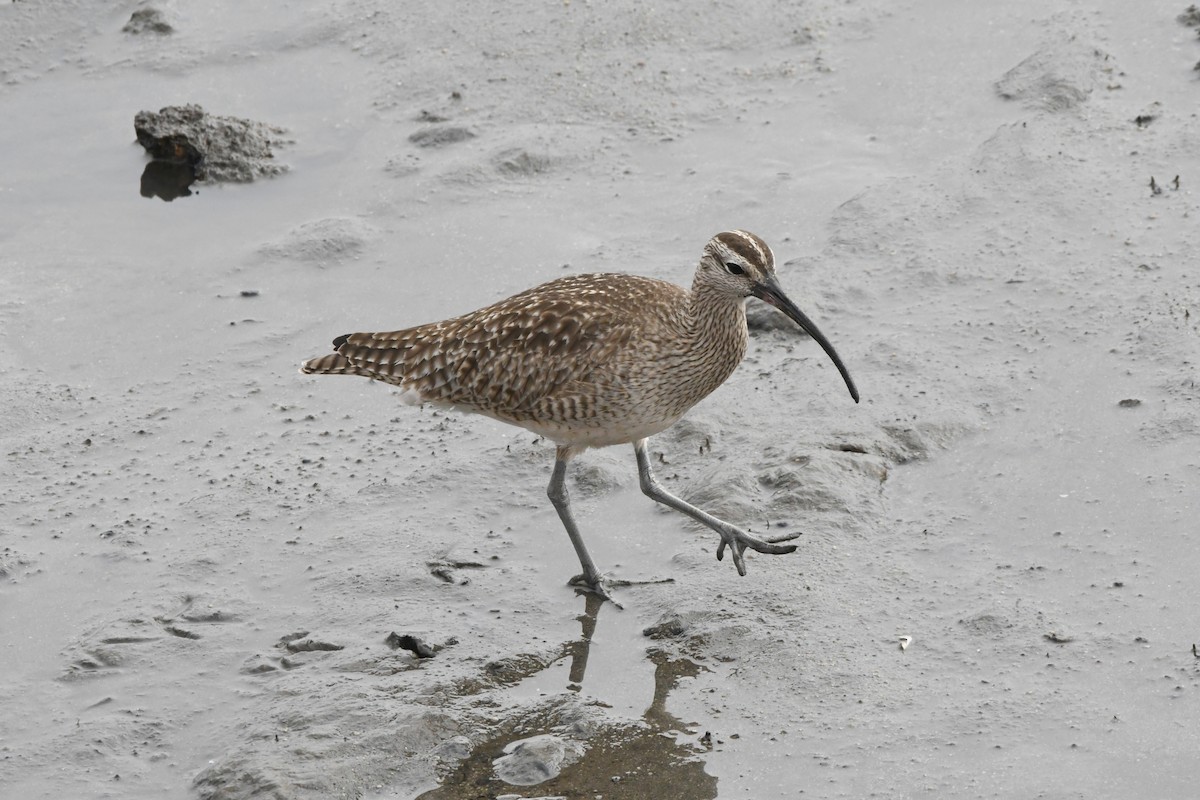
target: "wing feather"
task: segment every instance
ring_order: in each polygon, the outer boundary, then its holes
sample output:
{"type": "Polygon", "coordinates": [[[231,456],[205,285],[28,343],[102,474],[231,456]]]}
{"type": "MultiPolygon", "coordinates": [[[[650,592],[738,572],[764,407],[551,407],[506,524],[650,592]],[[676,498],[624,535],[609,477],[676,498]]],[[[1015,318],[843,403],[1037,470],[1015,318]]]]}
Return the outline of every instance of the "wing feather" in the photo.
{"type": "Polygon", "coordinates": [[[304,372],[360,375],[391,383],[415,392],[422,401],[455,406],[513,420],[541,418],[582,419],[596,415],[598,396],[616,402],[625,394],[622,354],[628,354],[639,334],[639,326],[630,317],[632,309],[645,304],[645,298],[671,290],[682,293],[683,288],[639,276],[605,274],[560,278],[461,317],[396,331],[352,333],[335,339],[336,353],[306,362],[304,372]]]}

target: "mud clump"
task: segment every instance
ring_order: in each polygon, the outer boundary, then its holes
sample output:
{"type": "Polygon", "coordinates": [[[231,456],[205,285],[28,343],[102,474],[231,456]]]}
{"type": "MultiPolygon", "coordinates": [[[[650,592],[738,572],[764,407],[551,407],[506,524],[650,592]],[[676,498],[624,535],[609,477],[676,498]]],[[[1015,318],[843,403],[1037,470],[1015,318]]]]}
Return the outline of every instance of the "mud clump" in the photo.
{"type": "Polygon", "coordinates": [[[681,637],[689,631],[689,626],[679,615],[671,615],[664,618],[657,623],[642,629],[643,636],[652,639],[668,639],[681,637]]]}
{"type": "Polygon", "coordinates": [[[259,248],[259,254],[265,258],[287,261],[299,261],[323,266],[339,264],[357,258],[376,234],[375,230],[357,218],[332,217],[301,224],[277,241],[268,243],[259,248]]]}
{"type": "Polygon", "coordinates": [[[496,171],[503,176],[512,178],[531,177],[549,172],[553,169],[554,161],[549,156],[536,154],[520,148],[515,148],[503,151],[494,157],[493,162],[496,171]]]}
{"type": "Polygon", "coordinates": [[[1069,42],[1058,47],[1049,47],[1035,52],[1003,75],[994,85],[995,94],[1004,99],[1018,102],[1028,108],[1056,112],[1071,110],[1086,102],[1106,69],[1112,69],[1108,55],[1097,49],[1069,42]]]}
{"type": "Polygon", "coordinates": [[[475,133],[466,128],[448,125],[431,127],[415,132],[409,136],[409,141],[421,148],[438,148],[475,138],[475,133]]]}
{"type": "Polygon", "coordinates": [[[198,105],[166,106],[157,112],[141,111],[135,115],[134,124],[137,140],[154,160],[189,166],[198,181],[210,183],[227,182],[250,182],[258,178],[278,175],[289,170],[287,165],[275,161],[273,148],[289,143],[284,129],[244,119],[211,115],[198,105]]]}
{"type": "Polygon", "coordinates": [[[402,649],[412,652],[417,658],[422,659],[432,658],[440,647],[430,645],[420,638],[409,634],[398,634],[392,631],[385,640],[385,644],[394,649],[402,649]]]}
{"type": "Polygon", "coordinates": [[[156,9],[148,7],[134,11],[130,19],[122,29],[124,33],[135,35],[151,34],[158,35],[168,35],[174,33],[174,27],[168,23],[162,12],[156,9]]]}

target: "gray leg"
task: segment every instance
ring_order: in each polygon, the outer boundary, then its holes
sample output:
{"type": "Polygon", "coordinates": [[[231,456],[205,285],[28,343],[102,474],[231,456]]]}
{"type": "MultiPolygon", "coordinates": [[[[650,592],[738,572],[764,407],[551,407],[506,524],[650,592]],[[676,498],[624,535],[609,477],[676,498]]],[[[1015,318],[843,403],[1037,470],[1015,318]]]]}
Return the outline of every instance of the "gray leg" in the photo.
{"type": "Polygon", "coordinates": [[[746,548],[769,554],[786,554],[797,550],[797,545],[784,545],[779,543],[798,538],[798,533],[766,539],[759,538],[715,517],[668,492],[659,484],[652,471],[646,449],[646,438],[633,443],[638,465],[640,484],[643,492],[652,499],[687,515],[718,533],[722,539],[717,551],[717,560],[723,560],[725,548],[730,547],[734,563],[740,575],[746,575],[743,553],[746,548]]]}
{"type": "Polygon", "coordinates": [[[569,495],[565,483],[566,468],[572,454],[569,448],[559,446],[556,451],[556,461],[551,480],[547,490],[547,495],[554,506],[567,532],[581,564],[583,574],[571,580],[571,585],[581,585],[589,591],[607,599],[611,599],[599,572],[586,548],[571,511],[569,495]]]}

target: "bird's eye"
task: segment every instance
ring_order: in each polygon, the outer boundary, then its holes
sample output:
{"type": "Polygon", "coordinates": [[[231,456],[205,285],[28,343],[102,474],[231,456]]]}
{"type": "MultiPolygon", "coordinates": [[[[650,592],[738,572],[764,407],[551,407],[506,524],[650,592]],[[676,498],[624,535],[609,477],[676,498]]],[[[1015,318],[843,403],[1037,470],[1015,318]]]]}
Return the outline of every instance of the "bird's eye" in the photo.
{"type": "Polygon", "coordinates": [[[745,274],[745,270],[738,264],[734,262],[726,262],[725,267],[730,274],[739,276],[745,274]]]}

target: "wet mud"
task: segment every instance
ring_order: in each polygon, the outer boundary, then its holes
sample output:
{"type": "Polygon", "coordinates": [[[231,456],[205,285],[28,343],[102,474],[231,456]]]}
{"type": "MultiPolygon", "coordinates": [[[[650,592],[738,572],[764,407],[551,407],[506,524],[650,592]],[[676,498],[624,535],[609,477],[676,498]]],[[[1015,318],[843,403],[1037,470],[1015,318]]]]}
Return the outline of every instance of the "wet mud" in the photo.
{"type": "Polygon", "coordinates": [[[1195,602],[1200,435],[1197,149],[1195,15],[1181,4],[846,2],[720,6],[527,3],[463,14],[457,6],[351,0],[300,10],[287,3],[104,7],[73,1],[0,4],[0,442],[6,462],[0,481],[0,787],[11,797],[216,798],[1032,797],[1189,796],[1200,768],[1195,602]],[[631,447],[590,451],[577,459],[570,486],[581,529],[624,610],[590,601],[565,584],[579,566],[546,495],[554,446],[494,421],[405,406],[380,384],[298,375],[296,366],[346,330],[387,330],[461,314],[563,274],[622,270],[687,284],[704,241],[730,227],[753,230],[773,246],[782,285],[837,346],[863,396],[856,406],[820,348],[768,308],[752,306],[750,353],[731,379],[649,447],[666,489],[760,535],[801,534],[791,555],[749,554],[745,579],[717,556],[717,537],[642,495],[631,447]],[[189,104],[287,129],[286,172],[243,184],[190,184],[169,203],[141,189],[148,158],[130,126],[137,111],[189,104]]]}

